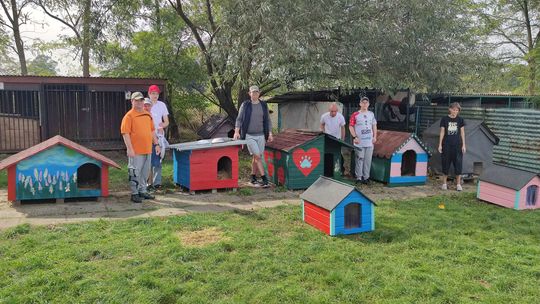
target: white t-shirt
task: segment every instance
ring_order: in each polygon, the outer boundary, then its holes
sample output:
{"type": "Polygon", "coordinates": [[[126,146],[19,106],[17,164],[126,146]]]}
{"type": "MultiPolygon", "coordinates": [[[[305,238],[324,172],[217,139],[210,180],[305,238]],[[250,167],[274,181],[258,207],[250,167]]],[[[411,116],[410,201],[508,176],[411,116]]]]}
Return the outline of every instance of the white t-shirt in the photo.
{"type": "Polygon", "coordinates": [[[330,112],[326,112],[328,113],[324,113],[321,117],[320,122],[322,125],[324,122],[324,133],[331,135],[339,139],[341,139],[341,127],[345,126],[345,120],[342,114],[338,112],[337,112],[335,117],[330,116],[330,112]]]}
{"type": "Polygon", "coordinates": [[[151,113],[154,124],[155,129],[157,134],[159,127],[160,129],[159,124],[163,122],[163,116],[168,115],[169,115],[169,113],[167,107],[163,102],[158,100],[152,107],[151,109],[151,113]]]}

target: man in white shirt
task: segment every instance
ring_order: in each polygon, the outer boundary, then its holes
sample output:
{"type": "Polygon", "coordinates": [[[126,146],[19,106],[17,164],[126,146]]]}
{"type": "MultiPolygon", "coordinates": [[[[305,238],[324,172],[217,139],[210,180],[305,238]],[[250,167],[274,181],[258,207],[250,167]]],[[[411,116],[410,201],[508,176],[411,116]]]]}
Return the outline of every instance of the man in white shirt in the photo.
{"type": "Polygon", "coordinates": [[[333,136],[339,139],[343,140],[345,136],[345,120],[342,114],[339,113],[337,104],[335,102],[330,104],[329,108],[329,112],[325,113],[321,116],[320,123],[320,127],[321,131],[325,133],[333,136]]]}
{"type": "MultiPolygon", "coordinates": [[[[156,85],[151,85],[148,90],[148,95],[152,103],[151,112],[152,117],[154,124],[156,134],[158,138],[158,142],[162,143],[164,141],[159,138],[165,139],[165,128],[169,125],[169,121],[168,117],[169,113],[166,104],[159,100],[160,88],[156,85]]],[[[161,186],[162,174],[162,167],[161,162],[165,153],[157,154],[155,151],[155,145],[153,146],[152,161],[151,160],[152,168],[152,187],[155,189],[159,189],[161,186]]],[[[162,151],[167,147],[161,147],[162,151]]]]}
{"type": "MultiPolygon", "coordinates": [[[[337,103],[334,102],[329,105],[329,112],[325,113],[321,116],[320,123],[320,130],[325,133],[333,136],[341,140],[345,140],[345,126],[346,124],[344,116],[340,113],[338,108],[337,103]]],[[[343,175],[349,175],[350,173],[351,154],[352,150],[346,147],[341,147],[341,154],[340,165],[343,175]]]]}

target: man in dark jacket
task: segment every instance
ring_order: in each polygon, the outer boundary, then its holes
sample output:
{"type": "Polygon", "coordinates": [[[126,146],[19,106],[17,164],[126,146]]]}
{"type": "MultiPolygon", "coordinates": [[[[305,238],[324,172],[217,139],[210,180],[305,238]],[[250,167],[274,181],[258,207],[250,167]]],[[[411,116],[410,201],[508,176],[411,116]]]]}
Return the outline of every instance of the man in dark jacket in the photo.
{"type": "Polygon", "coordinates": [[[261,185],[263,187],[269,187],[268,179],[265,173],[262,161],[265,148],[265,144],[268,139],[270,143],[273,139],[271,131],[272,127],[267,104],[259,99],[260,91],[257,86],[251,86],[249,90],[250,99],[243,102],[240,108],[235,127],[235,131],[233,139],[243,139],[248,141],[247,147],[252,157],[252,171],[250,183],[255,186],[261,185]],[[257,173],[262,177],[260,183],[257,179],[257,173]]]}

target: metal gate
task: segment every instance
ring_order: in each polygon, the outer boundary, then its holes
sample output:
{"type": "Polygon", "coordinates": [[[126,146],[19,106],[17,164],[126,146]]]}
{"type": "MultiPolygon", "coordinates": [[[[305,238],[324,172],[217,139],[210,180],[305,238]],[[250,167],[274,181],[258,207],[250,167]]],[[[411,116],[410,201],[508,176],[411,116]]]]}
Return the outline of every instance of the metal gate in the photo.
{"type": "Polygon", "coordinates": [[[33,146],[41,141],[40,130],[39,92],[40,91],[0,90],[0,152],[5,153],[10,153],[19,151],[33,146]]]}

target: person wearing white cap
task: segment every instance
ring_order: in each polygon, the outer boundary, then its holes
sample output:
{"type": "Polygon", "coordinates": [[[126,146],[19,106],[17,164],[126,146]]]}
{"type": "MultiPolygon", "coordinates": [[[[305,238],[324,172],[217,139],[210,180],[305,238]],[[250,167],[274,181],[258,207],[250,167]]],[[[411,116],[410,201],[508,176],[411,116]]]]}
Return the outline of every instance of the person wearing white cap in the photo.
{"type": "Polygon", "coordinates": [[[274,139],[271,131],[272,125],[267,104],[259,99],[260,95],[260,91],[258,86],[250,86],[249,91],[250,99],[243,102],[240,108],[235,127],[235,131],[233,139],[244,139],[248,142],[247,146],[249,151],[252,156],[252,170],[250,183],[255,186],[261,185],[263,187],[268,187],[269,183],[262,163],[266,140],[270,142],[274,139]],[[257,179],[258,174],[262,177],[260,183],[257,179]]]}
{"type": "MultiPolygon", "coordinates": [[[[140,92],[134,92],[131,96],[132,109],[126,113],[121,122],[121,133],[127,149],[128,161],[128,168],[129,180],[132,193],[131,197],[131,201],[135,203],[142,203],[142,199],[153,199],[156,198],[147,192],[147,184],[150,168],[150,163],[152,151],[152,143],[158,144],[158,140],[154,131],[154,126],[151,114],[144,110],[144,95],[140,92]]],[[[157,151],[161,152],[158,146],[157,151]]]]}

